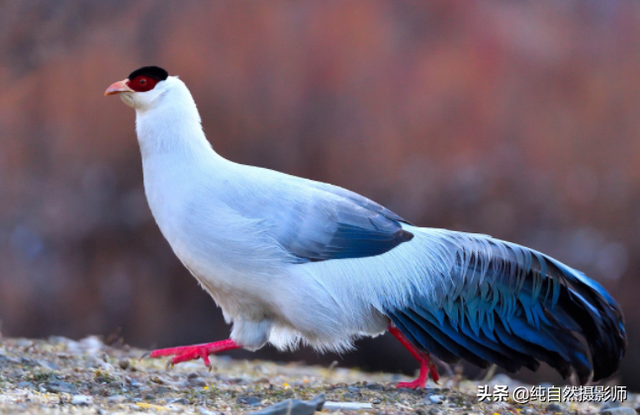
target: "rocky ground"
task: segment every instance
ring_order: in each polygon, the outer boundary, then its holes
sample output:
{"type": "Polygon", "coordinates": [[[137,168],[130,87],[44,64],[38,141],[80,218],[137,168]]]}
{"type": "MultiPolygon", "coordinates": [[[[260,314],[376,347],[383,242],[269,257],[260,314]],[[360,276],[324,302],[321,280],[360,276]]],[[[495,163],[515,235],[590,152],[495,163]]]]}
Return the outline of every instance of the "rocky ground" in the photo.
{"type": "MultiPolygon", "coordinates": [[[[167,371],[166,360],[140,359],[144,351],[122,346],[106,346],[96,337],[89,337],[80,341],[58,338],[46,340],[6,339],[0,341],[0,413],[85,414],[178,413],[205,415],[250,413],[271,408],[273,404],[291,399],[309,400],[323,393],[326,398],[323,413],[368,413],[389,414],[412,413],[435,415],[457,414],[466,415],[485,414],[489,415],[584,414],[610,413],[605,415],[635,415],[633,408],[640,404],[637,396],[631,393],[619,409],[617,404],[585,403],[567,403],[553,404],[537,402],[520,405],[510,399],[506,402],[478,402],[478,383],[456,378],[443,378],[439,385],[416,391],[399,389],[394,386],[399,380],[409,380],[397,375],[364,373],[337,367],[320,367],[257,361],[236,361],[223,357],[212,357],[213,370],[207,371],[201,361],[183,363],[167,371]]],[[[498,375],[492,383],[518,385],[503,375],[498,375]]]]}

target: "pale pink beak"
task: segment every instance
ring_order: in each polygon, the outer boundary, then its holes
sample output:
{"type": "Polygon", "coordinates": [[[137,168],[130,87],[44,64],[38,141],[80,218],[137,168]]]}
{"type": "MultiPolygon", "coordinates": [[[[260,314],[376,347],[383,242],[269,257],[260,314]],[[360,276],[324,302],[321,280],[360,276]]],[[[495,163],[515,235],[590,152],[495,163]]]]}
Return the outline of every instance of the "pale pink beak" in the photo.
{"type": "Polygon", "coordinates": [[[135,92],[130,88],[128,87],[127,82],[128,84],[128,79],[124,79],[126,80],[119,81],[114,83],[110,86],[107,89],[104,94],[104,96],[107,96],[117,94],[124,92],[135,92]]]}

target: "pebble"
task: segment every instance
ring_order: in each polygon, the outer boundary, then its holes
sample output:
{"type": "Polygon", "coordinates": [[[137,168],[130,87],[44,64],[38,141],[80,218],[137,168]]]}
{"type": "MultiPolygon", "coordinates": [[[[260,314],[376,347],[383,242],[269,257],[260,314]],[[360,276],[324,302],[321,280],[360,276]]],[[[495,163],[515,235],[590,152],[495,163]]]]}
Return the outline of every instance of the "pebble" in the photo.
{"type": "Polygon", "coordinates": [[[36,360],[25,357],[21,357],[19,360],[19,363],[24,366],[36,366],[40,364],[36,361],[36,360]]]}
{"type": "Polygon", "coordinates": [[[14,342],[14,346],[21,347],[28,347],[33,346],[33,342],[30,340],[24,339],[20,338],[22,339],[16,339],[14,342]]]}
{"type": "Polygon", "coordinates": [[[135,388],[139,388],[141,387],[141,383],[134,379],[133,379],[129,382],[131,386],[131,387],[135,388]]]}
{"type": "Polygon", "coordinates": [[[443,398],[445,398],[441,395],[430,395],[428,398],[431,404],[440,404],[443,402],[443,398]]]}
{"type": "Polygon", "coordinates": [[[617,407],[615,408],[608,408],[600,411],[600,414],[605,415],[637,415],[637,413],[634,408],[628,407],[617,407]]]}
{"type": "Polygon", "coordinates": [[[3,366],[4,364],[13,363],[20,363],[20,360],[0,353],[0,366],[3,366]]]}
{"type": "Polygon", "coordinates": [[[261,404],[262,400],[261,398],[253,396],[243,396],[245,397],[241,397],[237,398],[236,402],[240,404],[243,404],[252,406],[256,406],[261,404]]]}
{"type": "Polygon", "coordinates": [[[74,395],[71,400],[71,404],[76,405],[89,405],[93,403],[93,399],[92,396],[86,395],[74,395]]]}
{"type": "Polygon", "coordinates": [[[87,356],[84,360],[84,364],[86,368],[100,368],[103,362],[95,356],[91,355],[87,356]]]}
{"type": "Polygon", "coordinates": [[[514,384],[514,382],[510,377],[505,374],[496,374],[488,383],[488,385],[492,386],[499,385],[509,385],[509,386],[514,384]]]}
{"type": "Polygon", "coordinates": [[[62,336],[48,336],[50,337],[46,340],[51,344],[53,345],[62,344],[67,344],[65,343],[69,340],[68,339],[62,336]]]}
{"type": "Polygon", "coordinates": [[[174,404],[187,405],[190,403],[184,398],[178,398],[170,400],[166,403],[170,404],[174,404]]]}
{"type": "Polygon", "coordinates": [[[342,395],[342,398],[346,400],[346,401],[357,400],[361,397],[361,394],[359,393],[346,393],[342,395]]]}
{"type": "Polygon", "coordinates": [[[349,410],[353,410],[372,409],[373,407],[372,403],[349,402],[336,402],[328,401],[324,403],[323,410],[332,411],[349,410]]]}
{"type": "Polygon", "coordinates": [[[171,390],[171,389],[165,386],[160,386],[153,389],[153,393],[158,397],[161,397],[166,394],[172,391],[171,390]]]}
{"type": "Polygon", "coordinates": [[[610,401],[603,403],[601,407],[599,412],[602,412],[607,409],[612,408],[616,408],[621,406],[619,401],[610,401]]]}
{"type": "MultiPolygon", "coordinates": [[[[79,342],[75,342],[80,348],[80,350],[85,352],[89,354],[97,354],[102,349],[104,345],[98,336],[92,335],[80,340],[79,342]]],[[[72,347],[67,347],[70,349],[72,347]]]]}
{"type": "Polygon", "coordinates": [[[200,407],[198,410],[201,415],[219,415],[219,413],[217,412],[212,411],[205,408],[200,407]]]}
{"type": "Polygon", "coordinates": [[[60,369],[59,366],[52,362],[42,359],[43,360],[38,360],[37,363],[41,366],[46,368],[50,370],[58,370],[60,369]]]}
{"type": "Polygon", "coordinates": [[[192,387],[203,387],[207,385],[205,380],[198,376],[194,377],[189,376],[187,380],[188,385],[192,387]]]}
{"type": "Polygon", "coordinates": [[[565,408],[560,405],[555,403],[552,403],[546,406],[546,411],[552,413],[560,413],[564,412],[565,408]]]}
{"type": "Polygon", "coordinates": [[[111,403],[122,403],[126,401],[127,401],[127,397],[124,395],[115,395],[107,398],[106,400],[111,403]]]}
{"type": "MultiPolygon", "coordinates": [[[[323,405],[326,405],[326,397],[324,393],[319,395],[308,401],[303,401],[299,399],[289,399],[270,406],[259,411],[250,413],[250,415],[312,415],[317,411],[323,410],[323,405]]],[[[372,404],[368,404],[370,409],[372,404]]]]}
{"type": "Polygon", "coordinates": [[[62,381],[53,381],[49,382],[45,382],[42,387],[46,392],[59,393],[67,393],[72,394],[76,393],[76,388],[72,385],[66,382],[62,381]]]}
{"type": "Polygon", "coordinates": [[[9,375],[9,377],[16,379],[24,377],[26,373],[20,368],[16,368],[16,369],[12,371],[9,375]]]}

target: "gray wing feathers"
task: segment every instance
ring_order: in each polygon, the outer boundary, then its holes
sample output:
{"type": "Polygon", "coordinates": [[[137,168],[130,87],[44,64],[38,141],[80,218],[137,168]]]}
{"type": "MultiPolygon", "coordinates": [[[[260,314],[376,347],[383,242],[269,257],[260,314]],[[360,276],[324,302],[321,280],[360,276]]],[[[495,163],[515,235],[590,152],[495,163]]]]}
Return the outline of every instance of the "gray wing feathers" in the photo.
{"type": "Polygon", "coordinates": [[[403,229],[400,223],[407,223],[401,217],[378,204],[362,196],[338,187],[262,169],[253,169],[250,182],[246,182],[244,186],[225,192],[230,198],[227,202],[239,213],[247,217],[261,220],[268,235],[290,255],[289,260],[298,263],[336,259],[356,258],[380,255],[413,238],[413,234],[403,229]]]}
{"type": "Polygon", "coordinates": [[[323,188],[318,185],[312,193],[313,197],[304,204],[297,203],[293,206],[294,214],[282,220],[277,239],[282,246],[303,262],[366,257],[380,255],[413,238],[412,234],[402,229],[397,215],[361,196],[355,197],[342,189],[329,186],[323,188]]]}

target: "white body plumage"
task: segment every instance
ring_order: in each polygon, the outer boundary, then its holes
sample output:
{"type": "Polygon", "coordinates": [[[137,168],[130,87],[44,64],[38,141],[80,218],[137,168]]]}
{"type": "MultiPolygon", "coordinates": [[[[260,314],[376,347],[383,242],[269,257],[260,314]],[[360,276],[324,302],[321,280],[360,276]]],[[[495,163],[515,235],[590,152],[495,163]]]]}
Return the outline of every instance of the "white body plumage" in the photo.
{"type": "MultiPolygon", "coordinates": [[[[226,321],[234,323],[231,339],[249,348],[258,348],[268,341],[280,348],[292,347],[301,339],[320,349],[344,350],[350,346],[353,338],[363,334],[374,335],[383,333],[390,321],[379,311],[383,303],[407,297],[410,286],[400,287],[392,271],[403,272],[404,281],[411,282],[402,257],[416,248],[401,246],[381,256],[300,264],[289,262],[290,256],[268,233],[269,222],[259,216],[266,210],[275,209],[274,213],[286,215],[288,201],[313,204],[317,198],[329,195],[306,180],[269,170],[233,163],[216,154],[203,134],[195,104],[186,86],[177,78],[169,77],[166,88],[172,99],[160,105],[137,107],[136,128],[142,156],[145,190],[151,211],[162,232],[176,254],[223,310],[226,321]],[[255,217],[247,217],[238,209],[249,204],[256,206],[255,217]],[[395,271],[389,268],[395,263],[395,271]]],[[[408,244],[416,245],[421,243],[419,236],[408,244]]],[[[415,279],[425,285],[424,277],[415,279]]],[[[425,254],[417,257],[427,259],[425,254]]]]}
{"type": "MultiPolygon", "coordinates": [[[[583,383],[594,372],[594,379],[608,376],[617,369],[627,344],[620,307],[602,287],[579,272],[541,253],[484,235],[416,227],[372,201],[342,188],[265,169],[230,162],[217,154],[205,138],[195,103],[185,84],[158,67],[146,67],[132,73],[127,80],[113,84],[105,94],[120,93],[123,101],[137,110],[136,127],[143,163],[145,193],[155,220],[177,256],[221,307],[227,321],[233,323],[231,340],[247,349],[256,349],[269,342],[281,349],[295,347],[302,341],[318,349],[342,351],[350,348],[355,337],[384,333],[392,320],[417,354],[430,352],[449,362],[464,358],[484,367],[491,361],[514,372],[523,365],[534,370],[545,360],[566,377],[574,367],[583,383]],[[585,336],[595,363],[589,363],[584,349],[572,333],[585,336]]],[[[425,384],[427,366],[423,365],[416,385],[425,384]]]]}

